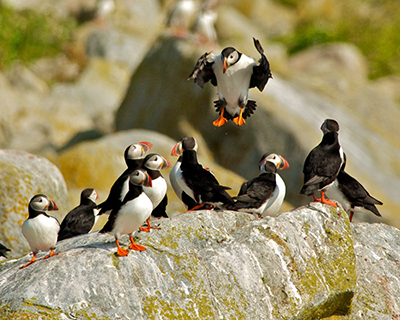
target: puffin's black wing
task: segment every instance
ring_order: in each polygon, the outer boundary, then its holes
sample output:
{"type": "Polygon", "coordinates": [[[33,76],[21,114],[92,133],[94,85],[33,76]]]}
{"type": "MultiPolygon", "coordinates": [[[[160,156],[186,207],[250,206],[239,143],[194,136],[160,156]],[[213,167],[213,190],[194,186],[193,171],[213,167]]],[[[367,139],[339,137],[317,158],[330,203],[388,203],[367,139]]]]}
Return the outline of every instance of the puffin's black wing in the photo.
{"type": "Polygon", "coordinates": [[[2,256],[6,258],[7,258],[6,256],[6,252],[8,251],[12,251],[6,247],[2,244],[0,242],[0,256],[2,256]]]}
{"type": "Polygon", "coordinates": [[[121,175],[114,183],[111,188],[108,196],[106,200],[98,205],[97,206],[98,209],[100,209],[99,215],[103,214],[108,211],[111,210],[117,206],[118,206],[118,204],[122,202],[122,199],[120,199],[123,186],[126,180],[129,179],[130,174],[135,170],[128,168],[121,175]]]}
{"type": "Polygon", "coordinates": [[[93,202],[93,205],[79,206],[70,211],[65,217],[62,222],[61,225],[58,237],[58,241],[84,234],[88,233],[92,228],[95,222],[95,218],[93,210],[95,206],[93,202]]]}
{"type": "MultiPolygon", "coordinates": [[[[276,186],[275,175],[269,174],[263,174],[258,177],[248,182],[247,183],[246,191],[234,198],[236,202],[232,207],[233,210],[243,208],[255,208],[261,206],[266,200],[270,198],[276,186]]],[[[241,189],[240,191],[245,191],[241,189]]]]}
{"type": "Polygon", "coordinates": [[[260,53],[261,57],[259,61],[259,65],[253,67],[253,73],[251,77],[250,84],[249,88],[257,87],[260,91],[264,91],[263,90],[269,79],[269,78],[273,78],[270,70],[270,66],[269,62],[264,54],[264,50],[261,45],[258,39],[253,38],[254,44],[258,52],[260,53]]]}
{"type": "MultiPolygon", "coordinates": [[[[218,181],[212,173],[205,169],[200,165],[194,166],[191,170],[183,171],[183,176],[188,187],[192,189],[196,195],[201,196],[202,202],[214,202],[233,203],[231,196],[224,190],[229,190],[232,188],[224,186],[221,186],[218,181]]],[[[197,202],[201,199],[196,199],[197,202]]]]}
{"type": "Polygon", "coordinates": [[[168,218],[168,216],[166,212],[166,207],[168,203],[168,199],[166,194],[165,196],[161,202],[160,202],[156,208],[154,208],[151,214],[153,216],[157,218],[159,218],[163,217],[168,218]]]}
{"type": "Polygon", "coordinates": [[[202,88],[204,88],[204,84],[211,80],[212,85],[217,86],[217,82],[212,66],[214,62],[210,62],[208,61],[208,57],[209,53],[204,53],[198,60],[194,69],[190,75],[187,79],[188,80],[192,79],[193,77],[195,83],[196,83],[202,88]]]}
{"type": "Polygon", "coordinates": [[[382,202],[372,197],[364,187],[354,178],[342,170],[337,177],[339,190],[343,193],[350,203],[351,203],[352,207],[358,206],[359,207],[363,207],[371,211],[378,216],[382,216],[381,215],[374,205],[382,205],[382,202]]]}

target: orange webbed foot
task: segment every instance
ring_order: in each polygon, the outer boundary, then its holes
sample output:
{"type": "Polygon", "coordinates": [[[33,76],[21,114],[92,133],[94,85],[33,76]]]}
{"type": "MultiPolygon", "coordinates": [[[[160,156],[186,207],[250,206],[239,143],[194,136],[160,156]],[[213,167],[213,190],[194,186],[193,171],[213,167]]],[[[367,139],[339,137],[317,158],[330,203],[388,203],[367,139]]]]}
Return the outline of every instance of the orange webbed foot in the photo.
{"type": "Polygon", "coordinates": [[[116,241],[116,243],[118,248],[117,253],[118,256],[127,256],[129,254],[129,250],[124,249],[120,247],[118,238],[116,241]]]}
{"type": "Polygon", "coordinates": [[[130,236],[131,246],[130,244],[129,249],[137,251],[145,251],[146,249],[145,247],[134,243],[134,241],[132,237],[133,236],[130,236]]]}
{"type": "Polygon", "coordinates": [[[44,259],[47,259],[53,256],[57,255],[59,254],[55,253],[54,252],[55,249],[51,249],[51,250],[50,254],[44,257],[44,259]]]}
{"type": "Polygon", "coordinates": [[[243,108],[241,108],[239,116],[234,118],[233,121],[234,121],[236,125],[240,126],[246,123],[242,115],[243,111],[243,108]]]}
{"type": "Polygon", "coordinates": [[[36,258],[36,254],[37,255],[35,252],[30,262],[20,267],[20,269],[22,269],[34,263],[36,258]]]}
{"type": "Polygon", "coordinates": [[[220,116],[217,120],[216,119],[213,123],[214,126],[219,127],[225,124],[228,121],[223,117],[224,111],[224,107],[223,109],[222,107],[220,116]]]}

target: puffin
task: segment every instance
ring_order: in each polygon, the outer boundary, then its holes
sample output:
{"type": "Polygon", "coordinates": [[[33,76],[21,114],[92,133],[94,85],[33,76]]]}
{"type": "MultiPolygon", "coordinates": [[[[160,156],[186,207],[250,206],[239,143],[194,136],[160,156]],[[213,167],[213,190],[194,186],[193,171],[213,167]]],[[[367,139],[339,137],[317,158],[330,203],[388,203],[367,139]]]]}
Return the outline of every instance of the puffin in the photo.
{"type": "Polygon", "coordinates": [[[225,191],[232,189],[229,187],[221,186],[213,174],[208,170],[202,167],[202,165],[198,163],[197,156],[197,143],[194,137],[185,137],[176,144],[172,150],[171,154],[174,155],[182,154],[182,161],[180,167],[182,175],[182,180],[179,181],[180,188],[189,196],[196,201],[197,205],[190,209],[193,210],[199,209],[209,205],[215,206],[217,204],[221,203],[225,205],[229,204],[233,204],[233,198],[225,191]]]}
{"type": "MultiPolygon", "coordinates": [[[[182,161],[182,155],[181,148],[175,147],[171,150],[171,155],[179,157],[177,161],[171,170],[169,176],[170,182],[173,189],[178,198],[182,201],[185,206],[187,210],[190,210],[197,206],[198,204],[194,198],[194,194],[190,189],[186,188],[187,193],[183,190],[185,186],[183,179],[181,167],[182,161]]],[[[197,143],[194,150],[197,151],[197,143]]]]}
{"type": "Polygon", "coordinates": [[[377,216],[381,217],[380,213],[376,207],[376,205],[382,205],[383,203],[370,195],[366,189],[354,178],[344,171],[346,163],[345,161],[334,183],[326,190],[326,194],[330,199],[338,201],[343,207],[345,211],[349,212],[349,220],[351,221],[355,212],[365,213],[369,211],[373,213],[377,216]]]}
{"type": "Polygon", "coordinates": [[[326,119],[321,126],[323,137],[319,145],[310,151],[305,161],[303,169],[304,179],[304,184],[299,194],[312,195],[315,201],[318,201],[332,206],[337,208],[337,204],[325,198],[325,191],[336,179],[345,160],[345,156],[342,148],[339,143],[338,133],[339,129],[339,124],[334,119],[326,119]],[[317,199],[314,194],[318,191],[321,191],[321,199],[317,199]]]}
{"type": "Polygon", "coordinates": [[[8,251],[12,251],[6,247],[2,244],[0,242],[0,257],[2,257],[7,258],[6,253],[8,251]]]}
{"type": "Polygon", "coordinates": [[[233,198],[236,202],[232,205],[227,207],[226,209],[251,213],[257,213],[259,217],[262,217],[274,215],[279,211],[284,199],[286,191],[286,187],[284,181],[276,171],[289,168],[289,164],[286,159],[279,155],[274,153],[270,154],[266,153],[262,157],[259,163],[259,176],[249,181],[243,183],[237,197],[233,198]]]}
{"type": "Polygon", "coordinates": [[[152,182],[148,173],[142,169],[137,169],[130,174],[129,181],[129,190],[121,203],[111,211],[107,222],[100,231],[100,233],[112,233],[115,238],[116,244],[118,248],[117,253],[118,256],[128,256],[129,251],[120,247],[119,240],[122,235],[128,234],[131,244],[128,249],[139,251],[143,251],[147,249],[140,245],[134,243],[133,234],[143,223],[150,215],[153,209],[153,205],[150,199],[143,191],[143,186],[150,187],[152,182]]]}
{"type": "Polygon", "coordinates": [[[255,112],[256,106],[256,101],[248,99],[248,92],[250,88],[256,87],[262,92],[268,81],[272,76],[269,63],[264,53],[264,51],[258,39],[253,38],[254,44],[261,56],[258,66],[253,58],[247,56],[232,47],[225,47],[219,55],[215,55],[207,53],[203,54],[198,60],[194,69],[187,80],[193,79],[202,89],[205,83],[211,80],[211,84],[218,87],[218,100],[214,101],[216,110],[220,115],[218,119],[213,122],[214,126],[219,127],[223,125],[229,120],[233,120],[236,125],[240,126],[245,124],[245,119],[255,112]]]}
{"type": "MultiPolygon", "coordinates": [[[[143,161],[143,169],[147,172],[150,177],[152,182],[152,186],[148,187],[144,186],[143,189],[144,193],[149,197],[152,202],[153,206],[153,210],[151,216],[158,218],[164,217],[168,218],[166,211],[166,207],[168,203],[167,192],[167,183],[161,174],[159,170],[168,168],[172,165],[167,159],[158,154],[153,153],[146,156],[143,161]]],[[[146,219],[148,227],[140,227],[140,231],[150,232],[150,229],[159,229],[161,228],[152,227],[150,223],[150,216],[146,219]]]]}
{"type": "Polygon", "coordinates": [[[106,200],[97,206],[97,209],[100,209],[99,215],[105,214],[109,214],[113,208],[117,207],[123,200],[125,195],[128,191],[130,174],[137,169],[142,167],[143,160],[146,154],[151,148],[152,144],[148,142],[139,142],[141,143],[132,144],[127,147],[124,152],[124,157],[127,167],[127,168],[114,183],[111,188],[108,196],[106,200]]]}
{"type": "Polygon", "coordinates": [[[60,225],[57,219],[48,215],[49,211],[59,210],[54,201],[44,194],[37,194],[30,200],[28,208],[29,214],[28,219],[22,224],[22,232],[29,244],[33,253],[33,256],[30,262],[19,268],[24,268],[34,263],[38,252],[41,250],[50,250],[50,254],[43,259],[45,259],[58,254],[54,252],[57,241],[60,225]]]}
{"type": "Polygon", "coordinates": [[[77,236],[83,234],[89,233],[92,229],[98,218],[98,214],[99,210],[96,207],[96,201],[99,196],[95,189],[88,188],[81,191],[80,201],[80,205],[71,210],[64,218],[61,224],[61,228],[58,237],[58,241],[77,236]]]}

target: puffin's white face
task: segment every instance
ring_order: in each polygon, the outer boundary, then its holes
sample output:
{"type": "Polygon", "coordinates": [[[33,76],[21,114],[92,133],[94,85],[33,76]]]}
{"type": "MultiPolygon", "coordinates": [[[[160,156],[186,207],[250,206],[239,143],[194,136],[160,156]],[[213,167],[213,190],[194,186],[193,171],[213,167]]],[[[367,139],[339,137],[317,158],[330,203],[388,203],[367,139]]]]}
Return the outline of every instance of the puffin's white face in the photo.
{"type": "Polygon", "coordinates": [[[150,143],[146,142],[140,142],[142,143],[133,144],[128,147],[125,153],[126,160],[127,159],[132,159],[130,160],[140,159],[144,158],[145,154],[149,151],[152,145],[150,143]]]}
{"type": "Polygon", "coordinates": [[[88,198],[94,202],[96,202],[96,199],[97,201],[99,197],[97,192],[95,192],[97,191],[93,189],[92,193],[91,194],[88,198]]]}
{"type": "Polygon", "coordinates": [[[40,212],[50,211],[54,210],[58,210],[58,209],[55,203],[46,196],[44,195],[35,195],[31,200],[29,204],[30,207],[34,210],[40,212]]]}
{"type": "Polygon", "coordinates": [[[171,166],[170,162],[165,158],[157,154],[155,154],[150,157],[147,160],[144,165],[147,168],[151,170],[159,170],[167,168],[171,166]]]}
{"type": "Polygon", "coordinates": [[[137,169],[139,170],[135,170],[130,176],[130,182],[135,185],[139,186],[143,186],[150,187],[151,185],[151,179],[148,174],[148,173],[141,169],[137,169]]]}
{"type": "Polygon", "coordinates": [[[289,165],[287,161],[281,156],[274,153],[273,153],[271,154],[270,154],[261,160],[260,165],[259,163],[260,174],[266,171],[265,169],[265,165],[267,161],[273,163],[277,169],[283,170],[284,169],[289,168],[289,165]]]}
{"type": "Polygon", "coordinates": [[[232,51],[226,59],[226,61],[227,67],[228,67],[233,64],[235,64],[238,60],[239,59],[239,55],[237,51],[232,51]]]}

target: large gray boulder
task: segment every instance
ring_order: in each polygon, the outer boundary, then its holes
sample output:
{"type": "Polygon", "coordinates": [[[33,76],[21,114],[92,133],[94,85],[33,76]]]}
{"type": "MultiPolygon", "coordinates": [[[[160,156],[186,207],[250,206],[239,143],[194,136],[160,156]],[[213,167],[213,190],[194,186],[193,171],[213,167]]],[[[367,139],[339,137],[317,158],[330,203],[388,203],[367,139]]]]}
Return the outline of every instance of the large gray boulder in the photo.
{"type": "Polygon", "coordinates": [[[54,216],[59,219],[68,207],[68,198],[66,184],[60,170],[52,163],[46,159],[23,151],[11,150],[0,150],[0,242],[12,250],[8,256],[17,256],[30,250],[28,243],[23,236],[21,229],[22,224],[28,216],[28,205],[31,198],[38,193],[42,193],[47,195],[54,200],[59,208],[59,211],[54,211],[54,216]]]}
{"type": "MultiPolygon", "coordinates": [[[[7,306],[7,315],[15,318],[22,314],[30,316],[40,311],[61,319],[68,317],[82,319],[88,314],[93,318],[167,319],[174,318],[207,319],[316,319],[349,313],[356,286],[356,264],[351,230],[347,215],[342,211],[320,204],[313,204],[270,218],[259,220],[248,214],[229,211],[201,211],[178,215],[168,219],[160,220],[161,230],[153,230],[150,234],[139,233],[137,242],[148,249],[143,252],[132,252],[125,258],[115,256],[116,246],[112,235],[94,233],[62,241],[57,246],[58,255],[47,260],[41,260],[44,253],[38,254],[39,262],[19,271],[20,266],[30,260],[29,256],[3,263],[0,268],[0,294],[2,307],[7,306]]],[[[121,241],[125,247],[129,241],[125,235],[121,241]]]]}

